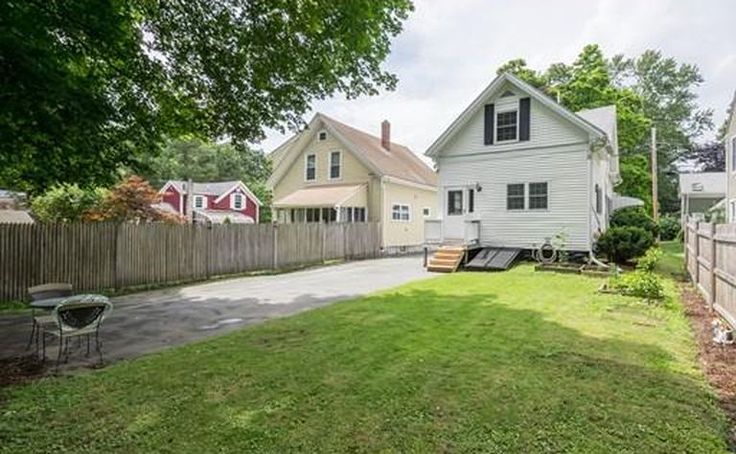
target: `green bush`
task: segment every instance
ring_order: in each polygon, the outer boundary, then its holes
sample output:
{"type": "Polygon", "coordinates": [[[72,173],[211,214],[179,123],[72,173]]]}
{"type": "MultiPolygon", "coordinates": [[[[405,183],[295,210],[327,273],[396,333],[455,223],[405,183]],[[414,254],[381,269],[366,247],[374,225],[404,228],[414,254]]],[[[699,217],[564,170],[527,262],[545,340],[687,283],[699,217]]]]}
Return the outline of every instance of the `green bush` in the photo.
{"type": "Polygon", "coordinates": [[[648,231],[639,227],[612,227],[602,234],[597,241],[597,251],[605,255],[609,261],[621,264],[642,256],[654,243],[654,236],[648,231]]]}
{"type": "Polygon", "coordinates": [[[653,272],[657,264],[662,257],[663,253],[661,249],[657,247],[652,247],[646,251],[643,257],[639,258],[637,261],[636,269],[645,272],[653,272]]]}
{"type": "Polygon", "coordinates": [[[659,228],[657,224],[641,207],[632,207],[614,211],[610,219],[610,227],[637,227],[645,230],[650,233],[653,238],[656,237],[659,232],[659,228]]]}
{"type": "Polygon", "coordinates": [[[51,188],[39,196],[33,198],[31,204],[31,210],[35,218],[41,222],[49,223],[60,222],[76,222],[82,220],[85,214],[99,205],[107,193],[107,189],[99,188],[81,188],[76,184],[61,184],[51,188]]]}
{"type": "Polygon", "coordinates": [[[665,215],[660,218],[659,225],[660,239],[664,241],[668,241],[675,240],[678,236],[681,230],[680,217],[673,215],[665,215]]]}
{"type": "Polygon", "coordinates": [[[662,299],[664,296],[664,288],[658,276],[653,273],[637,269],[636,271],[622,275],[611,280],[611,286],[620,292],[625,295],[639,297],[651,300],[662,299]]]}

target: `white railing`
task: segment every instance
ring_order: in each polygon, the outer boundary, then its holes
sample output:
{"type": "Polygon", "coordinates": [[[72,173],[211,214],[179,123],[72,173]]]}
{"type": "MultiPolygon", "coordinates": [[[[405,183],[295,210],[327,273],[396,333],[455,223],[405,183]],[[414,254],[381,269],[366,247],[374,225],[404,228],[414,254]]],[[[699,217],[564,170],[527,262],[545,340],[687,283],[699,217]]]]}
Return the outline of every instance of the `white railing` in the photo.
{"type": "Polygon", "coordinates": [[[475,244],[479,243],[480,239],[480,221],[476,220],[466,220],[464,227],[464,244],[475,244]]]}
{"type": "Polygon", "coordinates": [[[424,242],[427,244],[437,244],[442,242],[442,219],[424,219],[424,242]]]}

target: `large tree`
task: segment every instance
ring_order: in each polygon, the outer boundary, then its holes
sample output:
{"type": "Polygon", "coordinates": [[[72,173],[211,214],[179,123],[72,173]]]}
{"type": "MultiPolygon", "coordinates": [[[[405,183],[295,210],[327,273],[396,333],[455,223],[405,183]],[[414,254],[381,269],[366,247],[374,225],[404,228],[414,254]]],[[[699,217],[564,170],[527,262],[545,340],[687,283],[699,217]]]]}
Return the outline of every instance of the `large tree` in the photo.
{"type": "Polygon", "coordinates": [[[557,62],[544,71],[531,70],[522,59],[512,60],[501,67],[498,71],[510,71],[556,98],[564,105],[574,111],[613,104],[617,106],[619,142],[623,183],[618,189],[624,194],[640,198],[650,205],[651,201],[651,181],[648,170],[649,128],[656,125],[658,132],[658,152],[659,200],[662,211],[673,212],[679,209],[676,186],[677,180],[676,163],[685,157],[694,148],[693,141],[712,126],[710,110],[698,109],[694,90],[703,80],[695,65],[679,64],[673,59],[664,57],[657,51],[646,51],[641,56],[632,59],[619,55],[607,60],[598,45],[587,45],[572,65],[557,62]]]}
{"type": "Polygon", "coordinates": [[[409,0],[356,0],[351,2],[280,0],[105,0],[90,2],[83,0],[0,0],[0,138],[0,185],[36,192],[55,183],[106,184],[112,181],[120,164],[135,168],[143,155],[157,152],[166,137],[179,137],[186,133],[209,139],[226,138],[237,145],[261,139],[265,127],[297,126],[312,100],[340,93],[354,97],[394,88],[397,79],[380,66],[388,54],[391,38],[398,34],[412,6],[409,0]]]}

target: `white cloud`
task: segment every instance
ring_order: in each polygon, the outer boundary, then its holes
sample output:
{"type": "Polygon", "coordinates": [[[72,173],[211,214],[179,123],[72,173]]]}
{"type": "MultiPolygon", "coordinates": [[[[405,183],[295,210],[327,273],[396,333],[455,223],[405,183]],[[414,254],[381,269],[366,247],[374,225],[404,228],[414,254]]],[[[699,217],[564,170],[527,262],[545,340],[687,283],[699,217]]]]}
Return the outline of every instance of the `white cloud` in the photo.
{"type": "MultiPolygon", "coordinates": [[[[732,30],[736,17],[736,0],[713,0],[694,2],[667,0],[628,1],[620,0],[574,0],[540,1],[424,0],[415,2],[416,10],[405,25],[405,30],[395,41],[392,54],[385,66],[399,76],[399,84],[395,92],[349,101],[339,97],[313,103],[313,112],[320,111],[361,129],[378,134],[382,119],[391,120],[393,139],[422,154],[435,139],[493,78],[497,67],[512,58],[525,58],[531,67],[542,69],[555,62],[573,60],[586,43],[599,43],[608,56],[618,53],[634,56],[649,48],[661,49],[664,54],[700,67],[706,82],[698,90],[701,106],[714,109],[716,126],[724,120],[726,108],[736,88],[736,48],[733,44],[732,30]]],[[[272,130],[261,144],[269,152],[286,138],[272,130]]]]}

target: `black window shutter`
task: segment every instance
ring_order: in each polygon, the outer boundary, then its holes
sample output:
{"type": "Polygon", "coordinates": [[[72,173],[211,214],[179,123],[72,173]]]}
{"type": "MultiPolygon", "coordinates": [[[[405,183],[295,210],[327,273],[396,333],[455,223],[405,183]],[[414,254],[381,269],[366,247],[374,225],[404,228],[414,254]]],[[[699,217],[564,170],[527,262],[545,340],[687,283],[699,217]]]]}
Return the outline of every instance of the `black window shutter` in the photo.
{"type": "Polygon", "coordinates": [[[494,118],[495,120],[494,111],[494,104],[486,104],[485,107],[484,130],[484,144],[487,145],[493,144],[494,140],[494,118]]]}
{"type": "Polygon", "coordinates": [[[519,141],[526,141],[530,140],[530,98],[526,97],[519,100],[519,141]]]}

